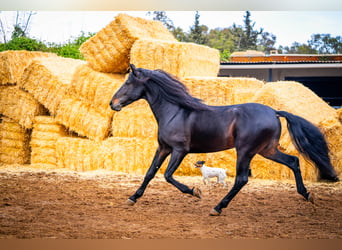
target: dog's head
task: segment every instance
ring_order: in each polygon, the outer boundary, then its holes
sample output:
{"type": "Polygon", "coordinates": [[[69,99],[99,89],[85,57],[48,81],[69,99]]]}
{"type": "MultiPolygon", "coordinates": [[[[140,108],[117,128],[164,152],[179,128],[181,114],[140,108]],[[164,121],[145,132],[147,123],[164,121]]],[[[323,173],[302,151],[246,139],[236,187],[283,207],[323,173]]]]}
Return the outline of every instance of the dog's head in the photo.
{"type": "Polygon", "coordinates": [[[198,161],[194,164],[195,166],[195,168],[201,168],[205,162],[206,161],[198,161]]]}

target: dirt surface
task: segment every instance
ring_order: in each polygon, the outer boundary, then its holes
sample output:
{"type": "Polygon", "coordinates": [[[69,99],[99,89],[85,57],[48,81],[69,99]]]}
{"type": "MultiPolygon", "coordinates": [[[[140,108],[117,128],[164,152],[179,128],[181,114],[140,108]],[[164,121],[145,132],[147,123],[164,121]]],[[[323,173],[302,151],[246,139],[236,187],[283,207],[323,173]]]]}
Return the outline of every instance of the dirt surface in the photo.
{"type": "Polygon", "coordinates": [[[203,196],[201,200],[181,193],[176,188],[165,182],[163,176],[157,175],[151,182],[142,198],[132,207],[124,205],[128,197],[133,194],[142,181],[144,176],[104,171],[84,172],[84,173],[62,170],[39,170],[21,166],[12,167],[0,166],[0,239],[16,238],[43,239],[49,238],[68,239],[95,239],[99,238],[122,239],[263,239],[277,238],[306,239],[342,239],[342,183],[306,183],[307,189],[315,195],[315,205],[305,201],[297,192],[293,181],[265,181],[251,178],[249,182],[222,213],[219,217],[208,216],[210,211],[232,187],[233,179],[227,178],[227,189],[221,186],[211,187],[203,184],[201,177],[174,177],[178,180],[190,186],[197,186],[202,190],[203,196]]]}

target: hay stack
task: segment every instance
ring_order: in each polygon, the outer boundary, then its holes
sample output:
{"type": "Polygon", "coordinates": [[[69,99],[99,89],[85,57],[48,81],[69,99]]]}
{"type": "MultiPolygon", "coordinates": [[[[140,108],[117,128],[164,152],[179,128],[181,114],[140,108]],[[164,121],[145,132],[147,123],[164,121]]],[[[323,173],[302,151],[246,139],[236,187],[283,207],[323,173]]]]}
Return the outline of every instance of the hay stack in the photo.
{"type": "Polygon", "coordinates": [[[87,137],[94,140],[101,140],[105,139],[108,135],[110,131],[110,127],[112,119],[112,113],[103,113],[92,106],[92,105],[78,99],[70,97],[66,97],[61,101],[56,113],[56,121],[61,124],[62,124],[79,135],[87,137]]]}
{"type": "Polygon", "coordinates": [[[157,21],[152,21],[141,18],[134,17],[124,14],[119,14],[112,22],[87,41],[83,43],[80,49],[81,52],[94,70],[102,72],[113,73],[125,73],[129,66],[129,52],[134,42],[139,39],[146,38],[150,38],[176,41],[172,34],[165,28],[161,22],[157,21]]]}
{"type": "Polygon", "coordinates": [[[30,144],[31,146],[31,164],[39,165],[43,164],[44,165],[49,165],[55,168],[57,164],[56,149],[56,142],[58,138],[66,136],[68,134],[65,128],[61,125],[57,124],[54,118],[50,116],[36,116],[34,122],[30,144]]]}
{"type": "MultiPolygon", "coordinates": [[[[342,148],[341,137],[341,125],[337,118],[336,111],[309,89],[297,82],[291,82],[284,81],[280,82],[267,83],[262,89],[258,91],[253,99],[254,102],[265,104],[277,110],[283,110],[305,118],[320,128],[324,135],[325,135],[332,152],[332,162],[337,171],[341,171],[342,167],[338,160],[340,156],[338,155],[342,148]]],[[[317,170],[312,163],[307,161],[301,156],[299,154],[292,143],[289,133],[288,133],[285,119],[281,118],[282,128],[282,132],[280,142],[280,149],[286,153],[300,157],[300,162],[303,178],[308,180],[317,181],[317,170]]],[[[270,173],[267,173],[267,167],[266,167],[263,174],[266,179],[270,173]]],[[[293,176],[288,170],[280,171],[281,172],[288,172],[287,176],[293,176]]],[[[263,167],[269,165],[263,164],[257,166],[263,167]]]]}
{"type": "Polygon", "coordinates": [[[148,138],[150,137],[156,140],[158,127],[157,123],[151,110],[148,104],[145,100],[140,100],[128,106],[123,108],[120,112],[115,112],[113,117],[112,126],[111,124],[112,135],[115,137],[133,137],[148,138]]]}
{"type": "Polygon", "coordinates": [[[57,139],[56,144],[57,164],[59,168],[65,168],[77,171],[86,171],[98,169],[102,169],[101,163],[102,159],[96,156],[99,148],[100,142],[96,142],[88,139],[67,137],[61,137],[57,139]]]}
{"type": "Polygon", "coordinates": [[[56,114],[56,120],[70,129],[82,136],[85,136],[94,140],[102,140],[109,135],[113,112],[110,108],[109,103],[115,91],[124,83],[125,75],[103,73],[97,72],[92,69],[87,65],[81,65],[76,70],[69,90],[57,109],[56,114]]]}
{"type": "Polygon", "coordinates": [[[30,150],[29,146],[30,134],[16,122],[6,117],[2,117],[0,120],[0,163],[11,164],[24,164],[29,163],[30,159],[30,150]]]}
{"type": "Polygon", "coordinates": [[[255,92],[263,87],[263,82],[254,78],[241,78],[219,77],[186,77],[181,80],[188,88],[190,92],[193,96],[201,99],[209,105],[230,105],[248,102],[250,102],[255,92]]]}
{"type": "Polygon", "coordinates": [[[339,121],[342,123],[342,108],[340,108],[336,110],[339,121]]]}
{"type": "Polygon", "coordinates": [[[100,169],[104,169],[123,172],[145,173],[151,162],[156,149],[156,144],[152,142],[148,139],[142,138],[111,137],[103,141],[98,142],[87,139],[66,137],[58,139],[56,148],[58,157],[58,166],[61,168],[66,168],[81,171],[86,171],[100,169]],[[152,146],[154,147],[147,147],[147,145],[152,146]]]}
{"type": "Polygon", "coordinates": [[[15,84],[19,81],[22,74],[24,70],[31,62],[34,58],[43,57],[55,57],[56,55],[51,53],[35,52],[20,50],[22,51],[6,51],[0,52],[0,85],[9,84],[15,84]]]}
{"type": "Polygon", "coordinates": [[[67,58],[57,57],[53,58],[42,58],[38,60],[34,60],[24,71],[18,85],[26,90],[30,93],[42,104],[49,110],[51,115],[55,115],[57,108],[70,86],[72,78],[76,68],[80,65],[85,64],[84,61],[67,58]]]}
{"type": "Polygon", "coordinates": [[[157,69],[162,69],[169,73],[170,73],[179,77],[194,76],[217,76],[220,65],[220,60],[219,51],[205,46],[192,43],[186,43],[174,41],[166,41],[151,39],[139,39],[134,44],[131,50],[130,57],[130,62],[137,67],[154,70],[157,69]]]}
{"type": "Polygon", "coordinates": [[[34,117],[38,115],[43,115],[47,113],[47,110],[30,94],[20,89],[16,86],[0,86],[0,114],[3,114],[20,124],[23,128],[27,129],[31,129],[32,127],[34,117]]]}
{"type": "Polygon", "coordinates": [[[124,83],[125,79],[125,75],[121,74],[117,74],[101,73],[93,70],[90,66],[86,65],[80,65],[76,70],[72,80],[71,86],[69,91],[69,95],[79,99],[90,104],[95,108],[103,112],[112,112],[110,108],[109,103],[113,95],[120,86],[124,83]]]}

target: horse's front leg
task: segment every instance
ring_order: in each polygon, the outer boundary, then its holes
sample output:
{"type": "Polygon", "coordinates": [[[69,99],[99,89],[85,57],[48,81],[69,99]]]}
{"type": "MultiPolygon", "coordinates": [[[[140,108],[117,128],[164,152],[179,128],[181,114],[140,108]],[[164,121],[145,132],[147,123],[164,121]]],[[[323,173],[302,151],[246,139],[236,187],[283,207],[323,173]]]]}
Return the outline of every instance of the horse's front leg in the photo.
{"type": "Polygon", "coordinates": [[[175,172],[186,155],[188,153],[183,152],[173,151],[171,157],[170,161],[166,170],[164,174],[166,181],[170,183],[180,190],[181,192],[185,193],[190,194],[196,197],[201,198],[201,193],[200,189],[196,188],[195,187],[191,189],[187,186],[175,180],[173,177],[174,172],[175,172]]]}
{"type": "Polygon", "coordinates": [[[167,156],[170,154],[170,151],[166,149],[161,149],[161,147],[160,146],[157,150],[151,165],[145,176],[143,183],[141,185],[133,195],[127,200],[126,204],[130,205],[134,205],[136,203],[137,199],[141,197],[150,181],[152,180],[162,164],[167,156]]]}

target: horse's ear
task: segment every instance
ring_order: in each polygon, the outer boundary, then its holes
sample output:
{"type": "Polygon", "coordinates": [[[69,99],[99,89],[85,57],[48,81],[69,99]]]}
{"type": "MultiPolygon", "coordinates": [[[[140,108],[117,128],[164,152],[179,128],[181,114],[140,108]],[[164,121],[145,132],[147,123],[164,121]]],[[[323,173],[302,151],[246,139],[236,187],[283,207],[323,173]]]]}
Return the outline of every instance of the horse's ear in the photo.
{"type": "Polygon", "coordinates": [[[130,64],[130,70],[133,74],[133,75],[137,76],[136,72],[136,68],[134,64],[130,64]]]}

